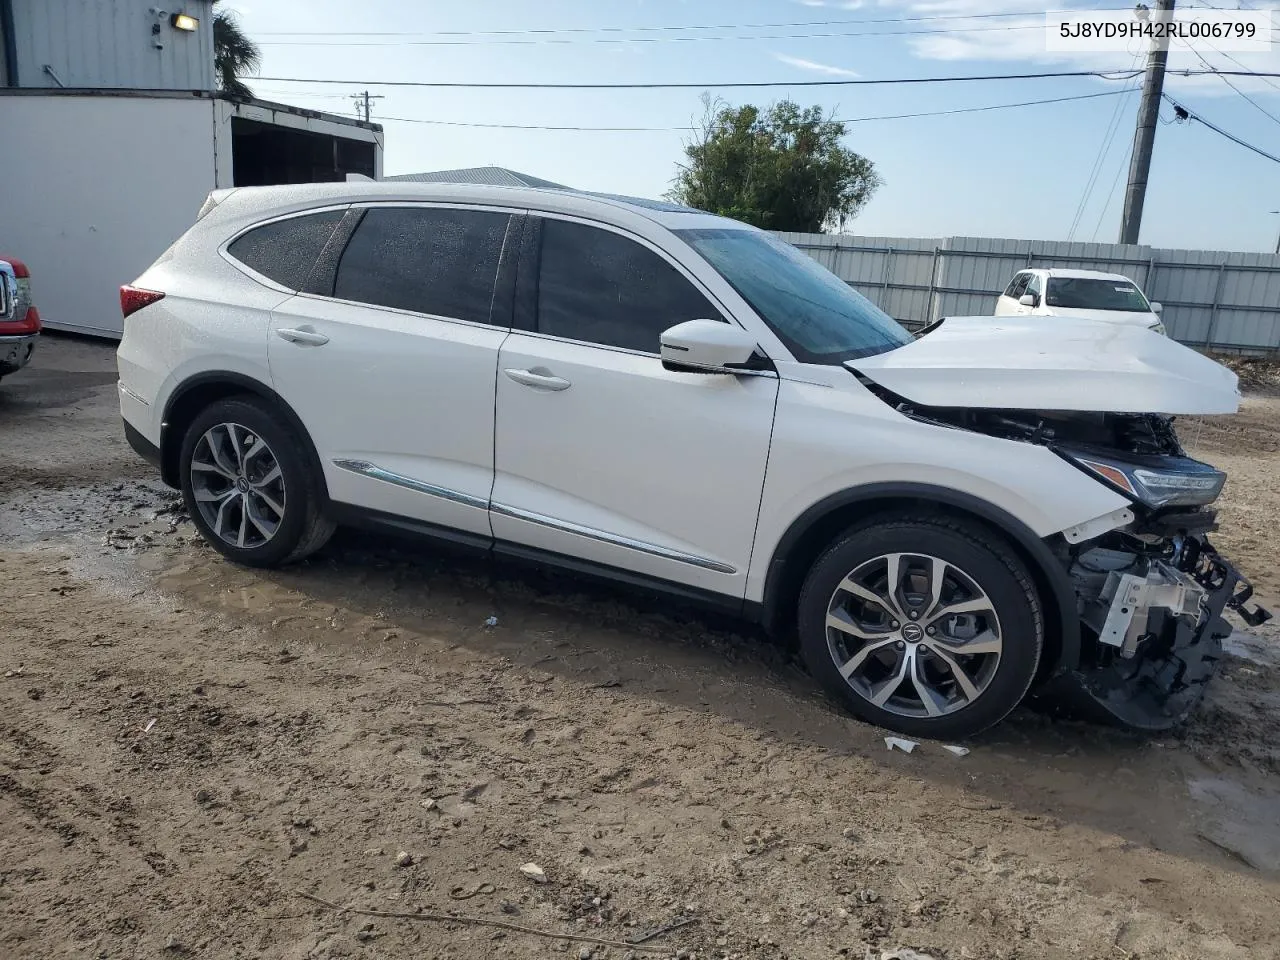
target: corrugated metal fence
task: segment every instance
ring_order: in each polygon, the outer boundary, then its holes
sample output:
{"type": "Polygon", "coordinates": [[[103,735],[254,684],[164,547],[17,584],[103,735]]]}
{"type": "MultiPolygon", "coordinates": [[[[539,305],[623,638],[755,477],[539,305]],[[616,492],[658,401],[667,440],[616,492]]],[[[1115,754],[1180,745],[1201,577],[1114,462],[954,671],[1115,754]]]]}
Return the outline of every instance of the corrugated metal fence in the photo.
{"type": "Polygon", "coordinates": [[[1125,274],[1139,284],[1151,300],[1163,303],[1163,320],[1171,337],[1204,348],[1246,353],[1273,353],[1280,349],[1280,256],[1250,253],[1161,249],[1131,245],[959,237],[945,238],[907,238],[781,233],[777,235],[805,251],[911,329],[945,316],[990,315],[997,297],[1016,271],[1032,266],[1089,269],[1125,274]]]}

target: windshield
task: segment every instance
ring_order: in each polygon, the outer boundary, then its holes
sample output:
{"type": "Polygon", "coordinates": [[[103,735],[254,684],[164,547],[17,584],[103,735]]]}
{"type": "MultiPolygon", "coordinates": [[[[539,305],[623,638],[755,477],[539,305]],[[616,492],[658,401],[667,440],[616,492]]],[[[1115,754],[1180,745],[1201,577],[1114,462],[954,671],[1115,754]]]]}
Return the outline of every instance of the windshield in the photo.
{"type": "Polygon", "coordinates": [[[1130,281],[1089,278],[1067,278],[1049,278],[1045,298],[1047,306],[1074,309],[1139,312],[1150,312],[1150,305],[1139,289],[1130,281]]]}
{"type": "Polygon", "coordinates": [[[838,364],[846,360],[883,353],[912,342],[911,335],[889,315],[798,249],[766,233],[740,229],[700,229],[675,231],[720,273],[763,319],[800,362],[838,364]]]}

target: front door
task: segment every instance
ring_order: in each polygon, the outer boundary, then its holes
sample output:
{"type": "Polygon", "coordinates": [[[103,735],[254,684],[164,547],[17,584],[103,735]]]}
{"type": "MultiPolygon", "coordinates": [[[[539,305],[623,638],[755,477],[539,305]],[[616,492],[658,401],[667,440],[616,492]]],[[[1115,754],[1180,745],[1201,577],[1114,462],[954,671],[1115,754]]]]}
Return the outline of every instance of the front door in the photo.
{"type": "Polygon", "coordinates": [[[655,247],[619,231],[568,219],[530,220],[535,233],[522,267],[517,315],[528,316],[528,330],[511,332],[498,358],[492,526],[495,538],[731,596],[743,597],[768,454],[778,384],[777,377],[679,373],[665,370],[658,355],[660,332],[688,319],[725,319],[696,283],[655,247]]]}
{"type": "Polygon", "coordinates": [[[332,297],[298,295],[273,312],[268,356],[276,389],[299,415],[315,444],[332,500],[489,538],[488,499],[492,483],[495,373],[499,348],[509,331],[511,296],[495,296],[509,227],[514,231],[520,220],[503,211],[434,206],[372,206],[360,221],[337,266],[332,297]]]}

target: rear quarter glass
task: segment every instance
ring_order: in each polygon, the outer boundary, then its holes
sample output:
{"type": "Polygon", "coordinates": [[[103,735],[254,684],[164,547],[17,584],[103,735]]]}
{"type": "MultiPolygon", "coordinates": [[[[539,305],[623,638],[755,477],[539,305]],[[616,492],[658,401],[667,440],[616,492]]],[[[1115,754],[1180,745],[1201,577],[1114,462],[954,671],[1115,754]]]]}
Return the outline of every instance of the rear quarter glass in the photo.
{"type": "Polygon", "coordinates": [[[232,242],[227,249],[228,255],[250,269],[290,290],[302,290],[319,256],[345,214],[344,208],[282,219],[253,228],[232,242]]]}

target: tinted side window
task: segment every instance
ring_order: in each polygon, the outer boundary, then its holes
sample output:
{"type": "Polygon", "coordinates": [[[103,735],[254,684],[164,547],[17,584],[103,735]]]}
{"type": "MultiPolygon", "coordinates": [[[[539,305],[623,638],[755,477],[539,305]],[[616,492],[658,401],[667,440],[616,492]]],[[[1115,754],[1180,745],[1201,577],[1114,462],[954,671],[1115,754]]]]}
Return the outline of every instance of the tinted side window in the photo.
{"type": "Polygon", "coordinates": [[[1039,276],[1035,274],[1031,274],[1028,278],[1025,293],[1035,295],[1038,300],[1041,290],[1041,282],[1039,276]]]}
{"type": "Polygon", "coordinates": [[[292,290],[302,289],[319,255],[329,240],[346,211],[334,210],[277,221],[248,231],[230,244],[227,249],[228,254],[251,269],[292,290]]]}
{"type": "Polygon", "coordinates": [[[1014,278],[1005,294],[1014,299],[1020,298],[1025,291],[1029,279],[1029,275],[1025,273],[1018,273],[1014,278]]]}
{"type": "Polygon", "coordinates": [[[337,273],[334,295],[341,299],[482,323],[489,323],[497,271],[510,215],[494,212],[448,209],[412,208],[371,208],[365,215],[342,256],[337,273]]]}
{"type": "Polygon", "coordinates": [[[661,332],[689,319],[723,319],[705,297],[681,274],[657,254],[633,240],[605,230],[566,221],[544,219],[538,297],[538,331],[554,336],[657,354],[661,332]]]}

